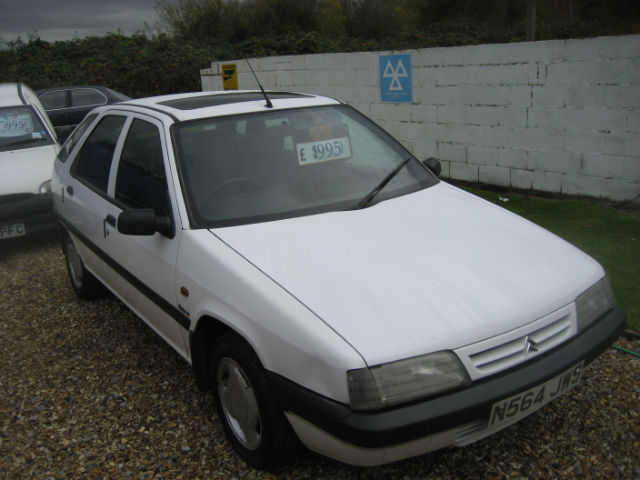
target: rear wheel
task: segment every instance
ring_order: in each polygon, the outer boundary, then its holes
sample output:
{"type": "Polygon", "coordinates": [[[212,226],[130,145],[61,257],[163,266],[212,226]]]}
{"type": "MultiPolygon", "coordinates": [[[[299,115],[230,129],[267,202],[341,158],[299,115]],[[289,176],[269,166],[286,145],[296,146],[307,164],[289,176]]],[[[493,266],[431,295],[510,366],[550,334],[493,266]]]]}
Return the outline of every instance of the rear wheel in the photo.
{"type": "Polygon", "coordinates": [[[79,297],[86,300],[92,300],[103,296],[105,292],[104,286],[86,269],[69,233],[65,233],[65,237],[63,241],[63,249],[65,256],[67,268],[72,287],[79,297]]]}
{"type": "Polygon", "coordinates": [[[258,469],[272,469],[293,459],[300,452],[300,444],[280,408],[272,401],[264,369],[259,360],[249,345],[237,335],[230,333],[222,336],[215,343],[212,365],[216,380],[214,391],[217,411],[228,439],[236,451],[247,464],[258,469]]]}

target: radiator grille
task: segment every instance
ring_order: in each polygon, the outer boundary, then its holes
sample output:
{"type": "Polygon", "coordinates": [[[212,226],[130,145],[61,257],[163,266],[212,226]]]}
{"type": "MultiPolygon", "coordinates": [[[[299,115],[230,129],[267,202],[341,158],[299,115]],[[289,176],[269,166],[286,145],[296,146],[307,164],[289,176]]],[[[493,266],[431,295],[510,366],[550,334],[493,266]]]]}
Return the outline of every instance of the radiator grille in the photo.
{"type": "Polygon", "coordinates": [[[574,305],[571,304],[537,321],[511,332],[456,350],[456,353],[464,364],[473,380],[505,370],[525,361],[529,360],[559,345],[574,335],[577,330],[574,305]]]}
{"type": "Polygon", "coordinates": [[[559,344],[566,338],[571,326],[569,319],[565,316],[552,324],[504,344],[470,355],[470,359],[478,371],[485,373],[497,369],[501,370],[519,362],[524,359],[535,356],[535,354],[545,351],[559,344]]]}

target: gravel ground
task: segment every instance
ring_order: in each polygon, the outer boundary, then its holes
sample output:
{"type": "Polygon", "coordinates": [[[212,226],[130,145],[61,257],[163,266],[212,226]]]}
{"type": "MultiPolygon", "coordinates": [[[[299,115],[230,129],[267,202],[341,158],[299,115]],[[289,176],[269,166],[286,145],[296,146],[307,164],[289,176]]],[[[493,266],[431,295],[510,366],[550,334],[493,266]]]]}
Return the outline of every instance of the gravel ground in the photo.
{"type": "MultiPolygon", "coordinates": [[[[589,367],[582,381],[574,390],[513,427],[463,449],[452,448],[378,468],[354,468],[308,452],[293,464],[270,474],[249,469],[229,448],[215,414],[212,396],[197,391],[191,370],[178,355],[118,301],[110,297],[90,304],[76,298],[69,284],[60,250],[54,238],[44,237],[0,245],[0,479],[107,479],[304,478],[348,479],[483,478],[640,478],[640,359],[612,348],[589,367]]],[[[639,339],[621,339],[617,345],[640,352],[639,339]]]]}

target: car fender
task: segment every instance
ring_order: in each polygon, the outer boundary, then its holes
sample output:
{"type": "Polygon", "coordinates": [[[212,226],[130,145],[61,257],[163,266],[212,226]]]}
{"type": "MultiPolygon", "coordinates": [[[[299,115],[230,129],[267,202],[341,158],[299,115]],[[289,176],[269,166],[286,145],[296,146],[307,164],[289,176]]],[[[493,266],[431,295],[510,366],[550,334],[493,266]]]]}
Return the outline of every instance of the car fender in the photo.
{"type": "Polygon", "coordinates": [[[348,397],[345,371],[365,366],[364,360],[352,346],[319,317],[264,273],[207,230],[192,230],[184,232],[178,257],[177,288],[180,292],[179,308],[192,319],[190,333],[197,332],[199,322],[207,318],[215,319],[240,335],[251,345],[265,368],[318,393],[348,404],[348,397]]]}

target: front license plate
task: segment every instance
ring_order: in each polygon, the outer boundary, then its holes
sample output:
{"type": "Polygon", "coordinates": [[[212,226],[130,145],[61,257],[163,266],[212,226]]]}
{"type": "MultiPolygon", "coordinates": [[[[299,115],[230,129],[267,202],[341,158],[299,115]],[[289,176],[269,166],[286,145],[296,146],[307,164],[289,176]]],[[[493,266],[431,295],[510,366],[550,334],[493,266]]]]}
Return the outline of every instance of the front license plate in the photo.
{"type": "Polygon", "coordinates": [[[0,225],[0,239],[3,239],[23,236],[26,234],[26,230],[24,224],[20,223],[19,224],[5,225],[0,225]]]}
{"type": "Polygon", "coordinates": [[[577,384],[580,380],[582,374],[584,362],[580,362],[569,369],[546,382],[531,389],[508,398],[497,402],[493,404],[489,421],[489,429],[505,423],[512,423],[530,414],[556,398],[577,384]]]}

